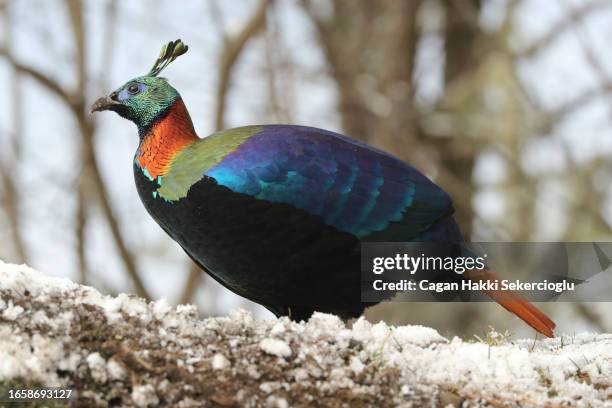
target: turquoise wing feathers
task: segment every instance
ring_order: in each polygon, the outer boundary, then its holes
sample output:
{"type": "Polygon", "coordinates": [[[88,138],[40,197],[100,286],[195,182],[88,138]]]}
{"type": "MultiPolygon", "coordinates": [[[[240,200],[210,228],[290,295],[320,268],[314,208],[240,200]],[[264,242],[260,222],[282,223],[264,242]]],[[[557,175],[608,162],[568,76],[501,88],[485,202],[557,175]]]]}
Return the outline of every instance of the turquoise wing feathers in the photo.
{"type": "Polygon", "coordinates": [[[398,240],[410,240],[439,220],[452,214],[452,203],[447,194],[415,169],[390,155],[332,132],[307,127],[283,125],[267,125],[259,132],[247,139],[218,163],[207,170],[205,175],[235,192],[276,203],[286,203],[320,217],[329,225],[360,238],[376,235],[379,239],[398,240]]]}

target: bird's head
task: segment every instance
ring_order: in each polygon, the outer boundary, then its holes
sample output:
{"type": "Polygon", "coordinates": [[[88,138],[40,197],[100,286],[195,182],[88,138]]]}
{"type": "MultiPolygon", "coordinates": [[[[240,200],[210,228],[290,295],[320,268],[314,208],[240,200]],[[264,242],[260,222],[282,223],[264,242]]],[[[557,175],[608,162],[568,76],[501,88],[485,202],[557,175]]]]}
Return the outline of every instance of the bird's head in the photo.
{"type": "Polygon", "coordinates": [[[168,82],[165,78],[157,77],[162,70],[179,56],[187,52],[188,48],[180,39],[168,43],[162,48],[161,53],[149,73],[143,76],[137,77],[127,82],[107,96],[99,98],[91,107],[91,112],[109,110],[114,111],[123,117],[134,122],[141,129],[147,128],[181,96],[168,82]]]}

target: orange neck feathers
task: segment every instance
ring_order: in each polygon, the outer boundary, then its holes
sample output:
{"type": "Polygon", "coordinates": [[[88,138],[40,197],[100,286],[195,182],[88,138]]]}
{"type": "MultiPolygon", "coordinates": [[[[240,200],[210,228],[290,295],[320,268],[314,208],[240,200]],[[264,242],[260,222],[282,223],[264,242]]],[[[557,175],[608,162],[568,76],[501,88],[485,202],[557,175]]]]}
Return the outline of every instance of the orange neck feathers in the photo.
{"type": "Polygon", "coordinates": [[[137,153],[136,159],[141,169],[146,170],[150,178],[154,180],[158,177],[166,174],[174,157],[188,145],[192,143],[198,139],[188,112],[181,98],[179,98],[171,106],[168,113],[160,120],[155,123],[143,138],[137,153]]]}

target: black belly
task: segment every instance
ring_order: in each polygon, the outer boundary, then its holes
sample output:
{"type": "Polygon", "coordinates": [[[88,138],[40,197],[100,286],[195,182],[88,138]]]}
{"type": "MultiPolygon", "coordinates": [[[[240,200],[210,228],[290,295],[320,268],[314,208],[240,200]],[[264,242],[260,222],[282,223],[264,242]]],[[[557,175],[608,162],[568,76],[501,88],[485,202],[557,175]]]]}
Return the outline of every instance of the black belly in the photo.
{"type": "Polygon", "coordinates": [[[247,195],[235,193],[209,178],[204,178],[192,186],[186,197],[176,202],[168,202],[152,194],[157,184],[144,177],[137,168],[136,181],[140,196],[148,211],[166,232],[199,264],[217,280],[234,292],[267,307],[278,315],[292,314],[292,318],[306,318],[314,311],[331,312],[347,318],[361,315],[364,307],[360,300],[360,242],[356,237],[325,224],[321,218],[289,205],[259,200],[247,195]]]}

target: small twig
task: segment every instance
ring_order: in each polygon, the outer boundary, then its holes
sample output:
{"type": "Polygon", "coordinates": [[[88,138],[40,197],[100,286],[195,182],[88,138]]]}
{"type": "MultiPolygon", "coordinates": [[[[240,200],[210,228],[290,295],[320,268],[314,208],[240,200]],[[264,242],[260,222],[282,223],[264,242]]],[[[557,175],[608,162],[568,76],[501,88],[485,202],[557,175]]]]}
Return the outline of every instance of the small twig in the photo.
{"type": "Polygon", "coordinates": [[[231,76],[234,66],[249,40],[255,36],[265,25],[267,8],[272,0],[260,0],[258,6],[241,31],[233,37],[227,38],[220,60],[218,75],[217,91],[216,93],[215,126],[216,130],[224,129],[224,118],[226,103],[226,95],[228,91],[231,76]]]}
{"type": "MultiPolygon", "coordinates": [[[[600,82],[603,87],[612,87],[612,79],[608,74],[602,63],[592,48],[585,32],[581,26],[581,21],[575,17],[575,13],[570,12],[569,15],[573,22],[572,28],[577,38],[584,56],[594,72],[599,78],[600,82]]],[[[612,119],[612,107],[609,114],[612,119]]]]}
{"type": "Polygon", "coordinates": [[[188,276],[186,281],[181,295],[179,299],[179,304],[184,304],[191,303],[195,295],[196,290],[200,284],[203,272],[198,265],[194,262],[190,262],[189,267],[188,276]]]}
{"type": "Polygon", "coordinates": [[[517,57],[524,58],[534,57],[533,56],[561,37],[561,34],[573,26],[576,21],[584,19],[591,14],[612,6],[612,2],[608,0],[594,0],[594,1],[584,4],[573,10],[564,18],[560,20],[555,24],[543,35],[537,40],[527,47],[513,54],[517,57]]]}
{"type": "Polygon", "coordinates": [[[271,11],[265,37],[265,73],[268,90],[268,112],[276,123],[292,123],[290,111],[291,102],[287,100],[286,96],[291,94],[291,84],[284,82],[282,84],[282,92],[279,92],[279,79],[288,73],[288,64],[284,52],[285,48],[279,30],[279,26],[276,15],[273,7],[271,11]],[[286,60],[279,60],[282,58],[286,60]]]}
{"type": "Polygon", "coordinates": [[[591,324],[594,325],[598,332],[606,332],[606,325],[600,315],[594,312],[590,307],[585,304],[581,303],[574,303],[575,310],[591,324]]]}

